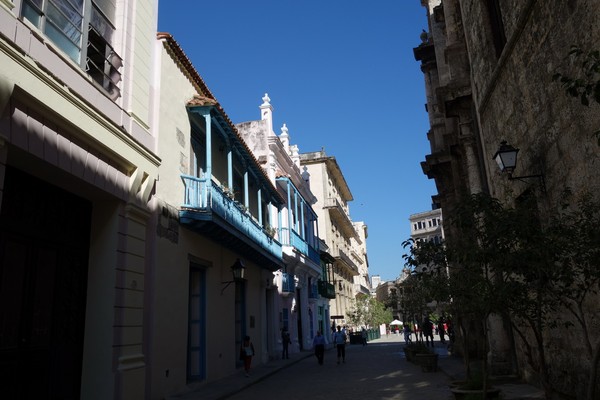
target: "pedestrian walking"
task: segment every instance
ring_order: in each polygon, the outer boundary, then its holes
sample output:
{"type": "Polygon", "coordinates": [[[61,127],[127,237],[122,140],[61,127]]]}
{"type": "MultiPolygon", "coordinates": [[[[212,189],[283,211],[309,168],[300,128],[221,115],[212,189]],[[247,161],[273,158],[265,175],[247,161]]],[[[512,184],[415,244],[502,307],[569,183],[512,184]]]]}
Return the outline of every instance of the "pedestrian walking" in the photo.
{"type": "Polygon", "coordinates": [[[425,338],[426,345],[429,346],[433,347],[434,346],[433,339],[433,324],[428,317],[426,317],[422,327],[422,331],[425,338]]]}
{"type": "Polygon", "coordinates": [[[281,335],[282,343],[282,359],[289,359],[289,344],[291,344],[291,340],[290,335],[286,327],[285,327],[283,328],[282,329],[281,335]]]}
{"type": "Polygon", "coordinates": [[[405,343],[407,345],[412,342],[411,338],[411,334],[412,332],[410,327],[407,323],[403,326],[403,330],[405,343]]]}
{"type": "Polygon", "coordinates": [[[240,348],[240,360],[244,361],[245,376],[249,378],[249,373],[251,365],[252,359],[255,353],[253,344],[251,341],[249,336],[245,336],[240,348]]]}
{"type": "Polygon", "coordinates": [[[336,346],[337,352],[337,364],[341,364],[340,363],[341,360],[344,364],[345,362],[345,349],[347,337],[346,334],[342,331],[340,326],[337,326],[337,331],[334,335],[334,342],[336,346]]]}
{"type": "Polygon", "coordinates": [[[316,335],[313,339],[313,345],[316,357],[317,357],[319,365],[323,365],[324,358],[325,344],[325,339],[319,330],[316,335]]]}
{"type": "Polygon", "coordinates": [[[361,337],[363,346],[366,346],[367,344],[367,332],[365,328],[363,326],[361,333],[361,337]]]}
{"type": "Polygon", "coordinates": [[[438,321],[437,328],[438,326],[438,332],[440,339],[441,343],[445,344],[445,330],[444,323],[442,318],[441,317],[438,321]]]}

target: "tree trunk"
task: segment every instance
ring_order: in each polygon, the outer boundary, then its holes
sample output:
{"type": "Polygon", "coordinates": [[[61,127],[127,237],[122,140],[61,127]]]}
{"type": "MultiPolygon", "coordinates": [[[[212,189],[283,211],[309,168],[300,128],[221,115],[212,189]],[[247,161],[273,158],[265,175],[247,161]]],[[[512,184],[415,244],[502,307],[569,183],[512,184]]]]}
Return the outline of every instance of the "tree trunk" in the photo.
{"type": "Polygon", "coordinates": [[[587,391],[587,400],[592,400],[596,399],[595,393],[597,384],[598,370],[598,366],[600,359],[600,340],[598,340],[595,345],[593,356],[591,361],[588,386],[587,391]]]}

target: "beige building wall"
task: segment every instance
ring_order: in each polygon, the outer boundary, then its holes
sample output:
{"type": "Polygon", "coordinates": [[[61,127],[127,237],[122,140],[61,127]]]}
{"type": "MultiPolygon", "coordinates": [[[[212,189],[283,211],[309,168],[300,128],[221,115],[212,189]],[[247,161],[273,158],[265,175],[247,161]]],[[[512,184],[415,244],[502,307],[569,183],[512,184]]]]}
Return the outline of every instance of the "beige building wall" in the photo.
{"type": "Polygon", "coordinates": [[[331,315],[336,325],[346,325],[348,313],[352,306],[352,302],[356,295],[355,277],[361,275],[357,261],[367,262],[366,253],[364,258],[360,258],[362,250],[352,243],[360,241],[361,237],[350,217],[349,206],[348,202],[354,200],[335,157],[328,156],[323,151],[300,154],[301,166],[306,167],[311,179],[311,189],[317,199],[314,208],[319,218],[319,234],[329,248],[329,253],[335,258],[334,271],[336,298],[330,301],[331,315]],[[353,256],[353,252],[360,257],[353,256]]]}
{"type": "MultiPolygon", "coordinates": [[[[232,237],[227,236],[216,224],[227,224],[226,230],[242,229],[230,221],[216,221],[217,215],[212,215],[207,229],[195,227],[193,223],[181,221],[181,212],[188,207],[184,202],[185,186],[181,175],[209,178],[217,187],[228,184],[227,152],[219,129],[230,129],[231,141],[242,140],[237,130],[230,122],[174,38],[165,33],[159,33],[156,45],[161,78],[157,85],[156,112],[161,112],[156,131],[159,152],[162,162],[153,202],[154,208],[153,223],[157,238],[153,248],[156,258],[149,281],[153,294],[145,299],[152,312],[148,326],[148,359],[153,367],[147,377],[150,398],[159,399],[184,393],[200,383],[214,381],[240,371],[241,365],[238,357],[241,331],[250,336],[255,349],[254,367],[269,360],[275,351],[273,332],[277,331],[274,310],[273,273],[271,267],[262,263],[253,251],[248,252],[248,246],[261,247],[261,243],[250,243],[243,231],[236,231],[244,244],[233,244],[232,237]],[[199,101],[211,106],[211,141],[212,175],[207,177],[208,165],[195,165],[192,146],[192,134],[194,129],[200,140],[206,140],[206,120],[191,111],[199,101]],[[189,277],[194,267],[200,271],[201,278],[198,290],[204,300],[197,309],[190,301],[197,281],[189,277]],[[233,283],[231,267],[239,258],[245,265],[245,282],[233,283]],[[203,377],[188,379],[188,369],[196,364],[205,373],[203,377]],[[189,360],[190,349],[188,342],[192,336],[198,343],[199,351],[189,360]],[[198,320],[198,315],[201,320],[196,329],[190,327],[192,317],[198,320]],[[240,307],[244,308],[239,315],[235,310],[240,307]],[[236,300],[236,290],[241,301],[236,300]]],[[[249,211],[257,221],[257,208],[250,203],[249,211]]],[[[243,202],[238,186],[236,201],[243,202]]],[[[252,181],[249,186],[257,190],[260,185],[252,181]]],[[[199,160],[205,157],[204,150],[197,154],[199,160]]],[[[256,194],[249,193],[249,201],[257,198],[256,194]]],[[[266,175],[259,175],[258,179],[267,179],[266,175]]],[[[255,171],[261,168],[255,164],[255,171]]]]}
{"type": "MultiPolygon", "coordinates": [[[[147,110],[143,127],[136,123],[136,117],[123,106],[123,97],[115,97],[90,79],[89,75],[39,28],[21,15],[24,2],[3,0],[0,4],[0,160],[0,189],[3,200],[19,194],[4,185],[6,179],[17,171],[23,172],[51,188],[77,197],[90,205],[88,259],[79,266],[85,269],[86,282],[77,282],[73,292],[84,292],[85,300],[75,306],[84,309],[81,347],[72,362],[78,363],[69,388],[85,399],[145,399],[145,375],[147,367],[144,351],[144,304],[146,269],[150,255],[148,246],[149,199],[158,175],[159,158],[151,151],[155,147],[148,123],[150,117],[147,110]]],[[[152,67],[150,52],[136,59],[129,58],[125,49],[125,41],[134,36],[131,21],[142,17],[148,25],[136,34],[140,40],[151,41],[155,33],[155,1],[137,1],[138,7],[130,10],[129,18],[121,18],[123,4],[117,4],[114,35],[124,39],[112,43],[116,52],[123,57],[126,65],[136,69],[139,62],[152,67]]],[[[27,385],[20,385],[19,390],[29,391],[44,390],[44,373],[27,375],[27,385]]],[[[55,236],[48,231],[47,237],[27,238],[34,253],[41,245],[55,246],[55,236]]],[[[55,219],[55,225],[72,224],[73,216],[55,214],[58,210],[48,210],[42,216],[49,221],[55,219]]],[[[46,371],[64,376],[72,373],[60,370],[72,359],[65,357],[59,364],[55,359],[46,360],[54,367],[46,371]]],[[[122,78],[117,84],[121,91],[128,85],[136,85],[136,77],[120,67],[122,78]]],[[[11,388],[5,386],[4,391],[14,398],[27,397],[24,393],[11,394],[11,388]]],[[[4,219],[14,213],[3,203],[4,219]]],[[[8,225],[3,223],[3,233],[8,234],[8,225]]],[[[24,378],[17,373],[14,383],[24,378]]],[[[27,222],[23,219],[21,227],[27,229],[27,222]]],[[[54,313],[50,317],[58,321],[59,315],[54,313]]],[[[63,344],[53,343],[55,349],[63,344]]]]}

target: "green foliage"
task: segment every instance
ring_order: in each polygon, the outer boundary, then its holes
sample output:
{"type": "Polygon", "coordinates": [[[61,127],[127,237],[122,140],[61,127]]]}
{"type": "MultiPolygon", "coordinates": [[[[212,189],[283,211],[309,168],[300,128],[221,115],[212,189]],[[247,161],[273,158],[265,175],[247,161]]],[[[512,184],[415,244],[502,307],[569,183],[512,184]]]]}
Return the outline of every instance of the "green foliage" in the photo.
{"type": "Polygon", "coordinates": [[[414,284],[422,286],[414,291],[423,291],[446,303],[454,316],[466,316],[483,322],[492,313],[509,316],[515,331],[528,349],[526,353],[529,362],[538,372],[543,382],[549,386],[545,354],[546,350],[544,334],[549,328],[573,326],[573,320],[580,328],[570,334],[580,334],[576,340],[582,340],[590,359],[597,353],[599,344],[593,345],[590,338],[594,336],[584,306],[587,300],[600,293],[600,202],[587,192],[574,197],[569,191],[565,191],[561,208],[547,219],[540,218],[535,198],[524,198],[513,208],[505,207],[496,199],[484,194],[477,194],[463,200],[458,208],[446,217],[456,233],[442,245],[406,242],[411,252],[404,258],[409,267],[426,266],[427,272],[415,274],[414,284]],[[571,314],[572,319],[565,319],[565,310],[571,314]],[[534,335],[526,335],[526,329],[534,335]]]}
{"type": "Polygon", "coordinates": [[[358,327],[364,326],[373,327],[379,326],[379,325],[388,323],[393,319],[392,311],[384,306],[384,304],[369,296],[361,296],[354,300],[353,301],[353,305],[348,314],[349,321],[354,325],[358,327]]]}
{"type": "MultiPolygon", "coordinates": [[[[600,51],[585,51],[578,46],[573,45],[567,57],[571,63],[577,65],[580,75],[574,77],[566,75],[560,72],[555,73],[552,78],[555,81],[559,82],[564,89],[567,95],[579,99],[582,105],[586,106],[590,106],[590,99],[600,104],[600,51]]],[[[596,138],[600,146],[600,129],[594,132],[596,138]]]]}
{"type": "Polygon", "coordinates": [[[413,352],[415,354],[431,354],[435,353],[431,350],[431,348],[427,346],[422,342],[410,342],[405,346],[408,350],[413,352]]]}

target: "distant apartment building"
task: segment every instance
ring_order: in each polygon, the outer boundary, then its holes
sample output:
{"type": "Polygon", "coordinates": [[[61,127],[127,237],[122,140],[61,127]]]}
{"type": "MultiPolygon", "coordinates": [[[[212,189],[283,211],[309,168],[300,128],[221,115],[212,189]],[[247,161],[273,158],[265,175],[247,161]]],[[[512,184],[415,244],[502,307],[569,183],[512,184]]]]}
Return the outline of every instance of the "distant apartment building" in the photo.
{"type": "Polygon", "coordinates": [[[374,291],[382,282],[381,277],[380,275],[374,275],[372,276],[371,277],[371,287],[374,291]]]}
{"type": "Polygon", "coordinates": [[[313,206],[318,216],[320,237],[325,241],[332,261],[329,267],[333,273],[332,277],[335,284],[335,299],[331,299],[330,306],[332,323],[336,325],[347,324],[348,311],[352,308],[352,302],[358,293],[368,294],[368,262],[366,246],[367,232],[365,223],[354,223],[350,217],[349,202],[353,200],[353,196],[335,157],[327,155],[324,150],[300,154],[300,162],[304,171],[310,175],[311,191],[316,195],[317,203],[313,206]]]}
{"type": "Polygon", "coordinates": [[[443,242],[444,236],[442,210],[439,208],[434,207],[429,211],[413,214],[409,218],[411,229],[410,237],[417,242],[426,241],[438,244],[443,242]]]}

